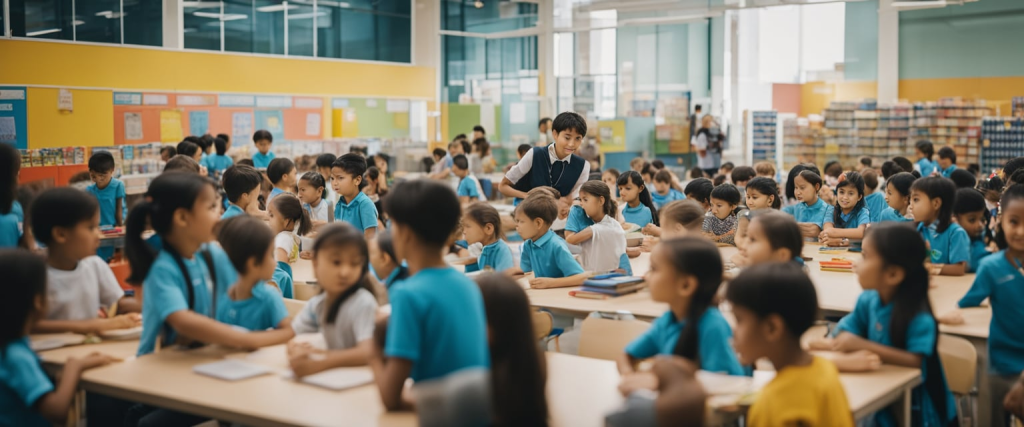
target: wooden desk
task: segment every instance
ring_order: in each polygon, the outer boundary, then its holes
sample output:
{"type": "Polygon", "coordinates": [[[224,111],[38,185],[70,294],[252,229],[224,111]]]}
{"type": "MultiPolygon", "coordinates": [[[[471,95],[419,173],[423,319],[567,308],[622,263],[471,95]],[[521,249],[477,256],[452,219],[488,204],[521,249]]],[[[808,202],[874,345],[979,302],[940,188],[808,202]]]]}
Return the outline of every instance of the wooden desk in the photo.
{"type": "MultiPolygon", "coordinates": [[[[139,342],[136,338],[132,340],[108,340],[94,344],[81,344],[71,345],[51,350],[41,351],[38,354],[43,363],[63,366],[70,357],[83,357],[95,352],[102,353],[123,360],[131,359],[136,355],[139,342]]],[[[85,337],[81,335],[67,333],[69,334],[36,334],[29,336],[33,341],[54,338],[67,340],[71,342],[78,342],[85,337]]]]}

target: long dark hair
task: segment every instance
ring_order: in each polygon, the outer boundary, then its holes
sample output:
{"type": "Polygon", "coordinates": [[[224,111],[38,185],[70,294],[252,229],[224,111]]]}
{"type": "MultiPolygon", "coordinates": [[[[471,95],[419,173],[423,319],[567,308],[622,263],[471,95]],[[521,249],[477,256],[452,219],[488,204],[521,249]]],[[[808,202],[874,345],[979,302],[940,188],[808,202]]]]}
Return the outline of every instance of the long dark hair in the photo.
{"type": "Polygon", "coordinates": [[[312,229],[313,225],[308,213],[302,206],[302,204],[296,196],[289,194],[279,194],[270,202],[285,219],[294,221],[298,223],[297,235],[303,235],[308,234],[312,229]]]}
{"type": "Polygon", "coordinates": [[[154,231],[163,238],[172,230],[173,215],[179,209],[192,210],[204,186],[214,187],[212,181],[194,174],[183,172],[170,172],[157,176],[150,184],[144,200],[137,203],[130,211],[126,222],[125,241],[125,252],[128,258],[130,269],[130,274],[126,281],[133,284],[142,284],[158,254],[157,250],[153,248],[142,239],[148,220],[154,231]]]}
{"type": "Polygon", "coordinates": [[[21,166],[20,153],[12,145],[6,144],[0,144],[0,169],[8,169],[7,173],[0,173],[0,213],[5,215],[11,212],[16,197],[19,171],[21,166]]]}
{"type": "Polygon", "coordinates": [[[819,176],[819,179],[821,174],[818,168],[813,164],[798,164],[792,168],[789,172],[785,187],[785,196],[790,200],[795,199],[794,189],[796,176],[800,175],[804,171],[810,171],[819,176]]]}
{"type": "Polygon", "coordinates": [[[304,173],[299,180],[302,181],[306,181],[314,188],[319,188],[321,191],[321,200],[325,200],[327,196],[326,185],[324,177],[317,172],[313,171],[304,173]]]}
{"type": "MultiPolygon", "coordinates": [[[[884,222],[869,228],[865,238],[865,244],[869,244],[876,251],[886,267],[893,266],[903,270],[904,278],[895,291],[892,302],[893,308],[889,328],[892,347],[906,350],[908,329],[911,322],[917,315],[923,313],[935,318],[928,295],[929,285],[929,274],[923,263],[929,258],[927,248],[915,228],[904,223],[884,222]]],[[[940,416],[947,414],[947,402],[945,394],[945,380],[937,349],[938,335],[938,324],[935,322],[933,333],[937,336],[930,354],[925,360],[925,388],[940,416]]]]}
{"type": "Polygon", "coordinates": [[[363,260],[360,277],[357,283],[347,289],[334,301],[329,305],[326,317],[327,324],[333,324],[342,304],[360,289],[365,289],[375,296],[373,288],[368,277],[369,254],[368,245],[362,231],[345,222],[333,222],[321,229],[313,245],[313,257],[315,258],[321,250],[328,247],[349,246],[353,245],[358,249],[363,260]]]}
{"type": "Polygon", "coordinates": [[[958,216],[968,214],[974,212],[982,212],[982,221],[983,225],[982,229],[981,240],[987,243],[990,236],[989,231],[989,225],[991,217],[991,213],[987,207],[984,195],[979,190],[972,188],[958,188],[956,195],[956,201],[954,207],[954,215],[958,216]]]}
{"type": "MultiPolygon", "coordinates": [[[[846,173],[845,178],[840,180],[836,187],[836,191],[841,188],[851,186],[857,190],[861,198],[855,205],[851,211],[851,219],[856,219],[858,214],[866,205],[864,196],[865,190],[865,182],[861,175],[857,172],[852,171],[846,173]]],[[[842,207],[839,205],[838,196],[836,202],[834,209],[833,223],[836,228],[846,228],[846,222],[842,217],[842,207]]]]}
{"type": "Polygon", "coordinates": [[[956,189],[955,184],[950,180],[946,178],[934,176],[935,177],[927,177],[916,180],[911,187],[912,191],[919,191],[923,193],[930,199],[939,198],[942,202],[937,217],[938,224],[936,230],[937,232],[942,233],[952,224],[952,218],[955,201],[956,189]]]}
{"type": "Polygon", "coordinates": [[[548,412],[545,389],[546,373],[544,359],[538,348],[532,322],[529,301],[524,291],[513,279],[498,273],[486,273],[477,278],[484,304],[488,325],[492,334],[490,347],[493,409],[495,426],[547,426],[548,412]]]}
{"type": "Polygon", "coordinates": [[[478,224],[482,228],[489,224],[495,229],[490,237],[500,241],[502,235],[501,228],[501,220],[500,213],[491,204],[484,202],[474,202],[465,208],[465,216],[478,224]]]}
{"type": "MultiPolygon", "coordinates": [[[[1024,184],[1015,184],[1006,188],[1002,196],[999,204],[1000,208],[1000,212],[1008,206],[1011,201],[1020,199],[1024,199],[1024,184]]],[[[1002,250],[1008,249],[1008,245],[1001,221],[997,225],[995,240],[998,247],[1002,250]]]]}
{"type": "Polygon", "coordinates": [[[602,208],[604,214],[615,218],[617,209],[616,202],[612,199],[609,187],[599,180],[585,182],[580,189],[581,192],[584,192],[592,196],[604,198],[604,202],[602,208]]]}
{"type": "Polygon", "coordinates": [[[753,190],[765,196],[769,196],[773,198],[770,208],[778,210],[781,206],[781,199],[779,196],[777,183],[772,179],[764,177],[756,177],[747,182],[745,189],[747,191],[753,190]]]}
{"type": "MultiPolygon", "coordinates": [[[[0,250],[0,275],[9,283],[18,285],[6,287],[4,298],[0,299],[0,351],[6,348],[8,344],[23,337],[27,328],[28,322],[42,313],[35,313],[36,309],[35,299],[40,298],[45,300],[47,293],[47,266],[44,258],[27,251],[11,249],[0,250]]],[[[0,357],[6,356],[0,352],[0,357]]]]}
{"type": "Polygon", "coordinates": [[[627,171],[618,176],[616,186],[624,186],[631,182],[635,185],[641,188],[641,190],[638,196],[639,201],[651,211],[652,221],[656,226],[660,226],[660,224],[657,209],[654,204],[650,191],[645,184],[642,175],[635,171],[627,171]]]}
{"type": "Polygon", "coordinates": [[[687,317],[685,325],[682,330],[673,354],[689,359],[700,365],[699,346],[699,321],[709,307],[713,306],[715,296],[721,284],[723,272],[723,265],[721,255],[715,244],[703,238],[697,237],[682,237],[663,241],[660,246],[664,246],[668,260],[675,270],[680,274],[691,275],[697,279],[697,288],[691,298],[687,312],[687,317]]]}

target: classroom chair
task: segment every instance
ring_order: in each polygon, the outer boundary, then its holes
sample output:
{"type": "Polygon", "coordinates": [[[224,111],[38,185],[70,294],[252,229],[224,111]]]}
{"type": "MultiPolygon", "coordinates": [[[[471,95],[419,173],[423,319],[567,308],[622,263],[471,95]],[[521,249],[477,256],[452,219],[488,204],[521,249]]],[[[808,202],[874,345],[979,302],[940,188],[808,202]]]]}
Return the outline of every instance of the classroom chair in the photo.
{"type": "Polygon", "coordinates": [[[478,180],[484,195],[488,201],[493,199],[493,184],[490,179],[480,178],[478,180]]]}
{"type": "Polygon", "coordinates": [[[598,317],[588,317],[582,321],[579,344],[579,356],[615,361],[622,354],[626,346],[637,337],[641,335],[651,327],[650,323],[637,320],[615,320],[598,317]]]}
{"type": "Polygon", "coordinates": [[[537,310],[531,314],[534,333],[537,340],[543,340],[549,336],[553,328],[553,317],[550,313],[537,310]]]}
{"type": "Polygon", "coordinates": [[[437,379],[416,383],[413,388],[416,397],[418,422],[421,427],[476,427],[490,424],[492,420],[491,407],[491,392],[490,371],[485,368],[467,368],[437,379]]]}
{"type": "Polygon", "coordinates": [[[966,339],[944,334],[940,334],[937,349],[941,360],[948,385],[951,391],[956,397],[958,415],[962,425],[973,425],[977,411],[976,391],[975,386],[978,356],[974,345],[966,339]],[[966,408],[963,402],[966,397],[966,408]]]}
{"type": "Polygon", "coordinates": [[[306,301],[302,300],[285,298],[283,300],[289,316],[294,316],[298,314],[306,305],[306,301]]]}

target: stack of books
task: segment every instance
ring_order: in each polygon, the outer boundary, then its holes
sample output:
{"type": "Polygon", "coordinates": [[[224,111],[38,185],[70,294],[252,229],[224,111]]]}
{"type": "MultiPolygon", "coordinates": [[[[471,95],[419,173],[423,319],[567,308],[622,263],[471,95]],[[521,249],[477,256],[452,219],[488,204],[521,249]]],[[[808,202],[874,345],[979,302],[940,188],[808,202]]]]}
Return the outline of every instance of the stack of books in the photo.
{"type": "Polygon", "coordinates": [[[636,292],[645,287],[645,284],[642,277],[637,277],[618,275],[616,276],[602,276],[593,278],[585,281],[581,290],[575,291],[571,291],[570,295],[577,297],[586,298],[604,299],[609,296],[614,297],[620,296],[636,292]]]}
{"type": "Polygon", "coordinates": [[[831,260],[825,261],[820,261],[820,270],[823,271],[843,272],[852,273],[853,271],[853,262],[843,258],[832,258],[831,260]]]}

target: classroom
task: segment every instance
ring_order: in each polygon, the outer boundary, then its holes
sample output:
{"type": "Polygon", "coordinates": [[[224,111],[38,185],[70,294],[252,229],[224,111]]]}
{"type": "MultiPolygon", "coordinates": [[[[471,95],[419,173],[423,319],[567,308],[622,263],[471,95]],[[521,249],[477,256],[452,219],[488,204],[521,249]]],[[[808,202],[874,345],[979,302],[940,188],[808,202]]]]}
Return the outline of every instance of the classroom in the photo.
{"type": "Polygon", "coordinates": [[[7,293],[0,300],[0,426],[638,426],[1024,426],[1024,135],[1024,2],[1017,0],[0,0],[0,279],[7,293]]]}

